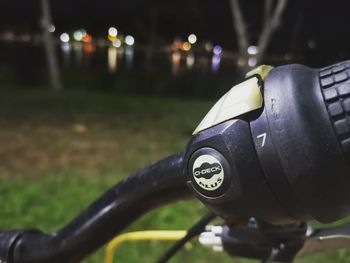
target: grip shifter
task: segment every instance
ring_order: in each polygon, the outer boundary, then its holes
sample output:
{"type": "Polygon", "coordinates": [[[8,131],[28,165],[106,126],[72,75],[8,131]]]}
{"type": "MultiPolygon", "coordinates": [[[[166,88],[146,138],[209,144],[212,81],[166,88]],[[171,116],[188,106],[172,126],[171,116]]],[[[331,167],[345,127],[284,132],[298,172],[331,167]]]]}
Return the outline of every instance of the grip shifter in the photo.
{"type": "Polygon", "coordinates": [[[350,71],[350,62],[344,62],[332,66],[321,69],[319,73],[320,79],[320,83],[322,88],[322,92],[326,104],[330,119],[332,123],[337,137],[340,142],[342,148],[349,158],[350,156],[350,85],[349,81],[350,71]]]}
{"type": "Polygon", "coordinates": [[[350,155],[350,62],[346,61],[323,69],[315,69],[295,64],[273,68],[265,66],[265,70],[258,68],[247,74],[249,78],[229,91],[210,111],[196,130],[187,148],[184,158],[184,170],[187,175],[187,183],[195,196],[216,213],[229,222],[235,222],[254,217],[272,224],[287,224],[307,221],[313,219],[323,222],[331,222],[342,218],[350,214],[350,193],[347,188],[350,183],[348,154],[350,155]],[[200,180],[196,180],[194,164],[204,159],[208,161],[203,166],[209,170],[217,164],[227,164],[221,177],[213,172],[200,180]],[[218,178],[224,182],[217,186],[218,178]]]}

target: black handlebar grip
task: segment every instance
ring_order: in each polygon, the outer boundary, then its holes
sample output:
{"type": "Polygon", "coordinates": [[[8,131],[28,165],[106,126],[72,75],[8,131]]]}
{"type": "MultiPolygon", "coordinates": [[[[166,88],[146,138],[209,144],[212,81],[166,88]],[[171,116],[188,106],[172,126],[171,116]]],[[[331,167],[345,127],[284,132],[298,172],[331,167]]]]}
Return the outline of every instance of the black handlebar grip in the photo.
{"type": "Polygon", "coordinates": [[[130,175],[110,189],[72,221],[57,232],[49,234],[36,230],[10,231],[0,231],[0,262],[13,263],[62,263],[79,262],[120,232],[143,214],[157,207],[173,202],[191,197],[190,193],[185,184],[185,179],[181,172],[182,166],[183,154],[179,153],[154,163],[130,175]]]}
{"type": "Polygon", "coordinates": [[[272,70],[266,78],[264,90],[264,112],[266,116],[266,121],[259,117],[251,122],[251,128],[261,166],[278,200],[291,216],[300,221],[305,221],[313,218],[323,222],[331,222],[349,215],[350,194],[348,190],[350,183],[349,173],[350,169],[348,158],[344,153],[344,147],[342,142],[347,140],[346,133],[339,135],[336,130],[339,125],[338,121],[344,119],[346,114],[343,108],[343,98],[337,95],[331,99],[330,92],[341,84],[345,85],[348,79],[346,68],[348,61],[327,67],[325,71],[300,65],[289,65],[278,67],[272,70]],[[266,126],[267,137],[270,134],[271,149],[261,146],[255,135],[259,125],[266,126]],[[279,165],[279,170],[273,170],[279,165]],[[330,68],[331,72],[327,73],[330,68]]]}
{"type": "Polygon", "coordinates": [[[350,76],[350,62],[344,62],[324,68],[319,71],[319,75],[321,88],[322,92],[327,108],[327,109],[337,137],[345,154],[350,158],[350,82],[348,81],[350,76]]]}

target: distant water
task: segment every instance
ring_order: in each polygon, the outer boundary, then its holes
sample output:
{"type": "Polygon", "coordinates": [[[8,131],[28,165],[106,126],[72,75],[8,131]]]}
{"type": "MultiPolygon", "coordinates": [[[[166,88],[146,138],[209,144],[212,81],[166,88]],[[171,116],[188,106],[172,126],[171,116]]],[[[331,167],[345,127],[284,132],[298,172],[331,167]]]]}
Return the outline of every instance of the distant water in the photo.
{"type": "MultiPolygon", "coordinates": [[[[158,52],[151,53],[130,47],[122,49],[79,45],[67,45],[57,45],[57,51],[61,73],[65,88],[70,89],[78,88],[95,89],[106,91],[116,91],[140,94],[152,94],[170,96],[205,98],[214,98],[219,96],[240,80],[244,74],[237,71],[234,61],[207,54],[195,54],[188,52],[184,53],[158,52]]],[[[47,86],[49,82],[44,49],[40,46],[27,46],[22,44],[4,43],[0,45],[0,84],[9,85],[20,88],[29,88],[47,86]]]]}

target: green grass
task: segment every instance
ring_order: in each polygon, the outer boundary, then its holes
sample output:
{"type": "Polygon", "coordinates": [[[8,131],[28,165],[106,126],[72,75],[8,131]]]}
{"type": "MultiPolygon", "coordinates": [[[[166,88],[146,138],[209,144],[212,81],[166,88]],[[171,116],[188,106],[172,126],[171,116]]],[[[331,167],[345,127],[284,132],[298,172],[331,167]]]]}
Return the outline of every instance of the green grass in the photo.
{"type": "MultiPolygon", "coordinates": [[[[42,90],[35,91],[3,92],[0,98],[0,197],[0,225],[2,229],[25,228],[37,228],[48,232],[57,230],[68,222],[106,190],[131,172],[155,160],[184,149],[193,129],[209,108],[212,102],[148,97],[129,97],[114,93],[110,94],[76,91],[72,92],[52,93],[42,90]],[[76,129],[77,124],[85,128],[82,130],[76,129]]],[[[175,204],[156,210],[145,216],[131,226],[129,230],[162,229],[185,229],[192,225],[206,210],[198,201],[194,200],[175,204]]],[[[154,262],[171,243],[149,242],[137,242],[123,245],[116,255],[116,262],[154,262]]],[[[251,262],[241,259],[233,259],[222,253],[215,253],[193,241],[188,245],[171,262],[251,262]]],[[[346,250],[318,255],[306,258],[297,262],[349,262],[350,255],[346,250]]],[[[83,262],[103,262],[103,248],[83,262]]]]}
{"type": "MultiPolygon", "coordinates": [[[[66,224],[83,209],[110,187],[131,172],[153,161],[173,153],[183,150],[194,127],[209,107],[212,102],[178,100],[166,98],[138,97],[131,98],[116,94],[86,93],[82,92],[54,93],[39,90],[35,92],[5,93],[0,99],[1,117],[0,121],[3,128],[0,134],[1,145],[0,158],[3,168],[0,172],[0,193],[3,201],[0,205],[2,212],[0,220],[1,228],[37,228],[48,232],[56,230],[66,224]],[[75,132],[72,127],[77,123],[87,128],[84,133],[75,132]],[[62,159],[72,159],[77,161],[64,163],[62,159]]],[[[172,205],[163,209],[159,209],[147,215],[131,226],[130,230],[157,229],[186,229],[207,210],[198,202],[190,201],[172,205]]],[[[154,261],[172,243],[142,242],[123,246],[117,255],[117,262],[137,262],[142,258],[144,263],[154,261]]],[[[187,246],[175,262],[197,258],[199,262],[209,262],[218,257],[203,248],[187,246]]],[[[104,251],[100,251],[85,260],[88,262],[101,262],[104,251]]]]}
{"type": "MultiPolygon", "coordinates": [[[[10,179],[6,178],[1,179],[0,189],[1,199],[6,201],[1,203],[1,219],[0,223],[2,228],[7,229],[35,228],[50,232],[55,230],[67,223],[86,206],[94,200],[123,175],[119,173],[103,178],[88,178],[74,171],[67,171],[43,177],[32,178],[24,176],[19,176],[10,179]]],[[[197,202],[192,201],[180,203],[161,209],[155,211],[141,219],[137,223],[133,224],[129,230],[159,229],[183,229],[188,227],[206,210],[197,202]]],[[[141,242],[133,244],[125,244],[117,254],[117,258],[116,262],[139,262],[141,257],[144,261],[141,262],[152,262],[172,243],[166,242],[166,244],[155,242],[141,242]]],[[[187,247],[175,262],[186,259],[193,258],[192,251],[198,256],[199,263],[209,258],[199,256],[200,250],[187,247]]],[[[85,261],[88,262],[101,262],[103,257],[103,251],[100,251],[85,261]]],[[[212,255],[211,260],[217,258],[212,255]]]]}

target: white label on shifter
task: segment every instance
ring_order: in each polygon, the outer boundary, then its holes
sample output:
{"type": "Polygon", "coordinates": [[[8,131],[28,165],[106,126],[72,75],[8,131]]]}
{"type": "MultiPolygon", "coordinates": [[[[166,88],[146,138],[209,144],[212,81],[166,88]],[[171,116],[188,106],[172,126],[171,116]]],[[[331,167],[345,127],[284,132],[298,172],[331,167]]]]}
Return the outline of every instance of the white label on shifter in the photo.
{"type": "Polygon", "coordinates": [[[224,171],[222,166],[220,162],[216,158],[211,155],[200,155],[195,161],[193,165],[193,171],[192,171],[195,182],[202,188],[208,191],[212,191],[218,189],[222,184],[224,180],[224,171]]]}

